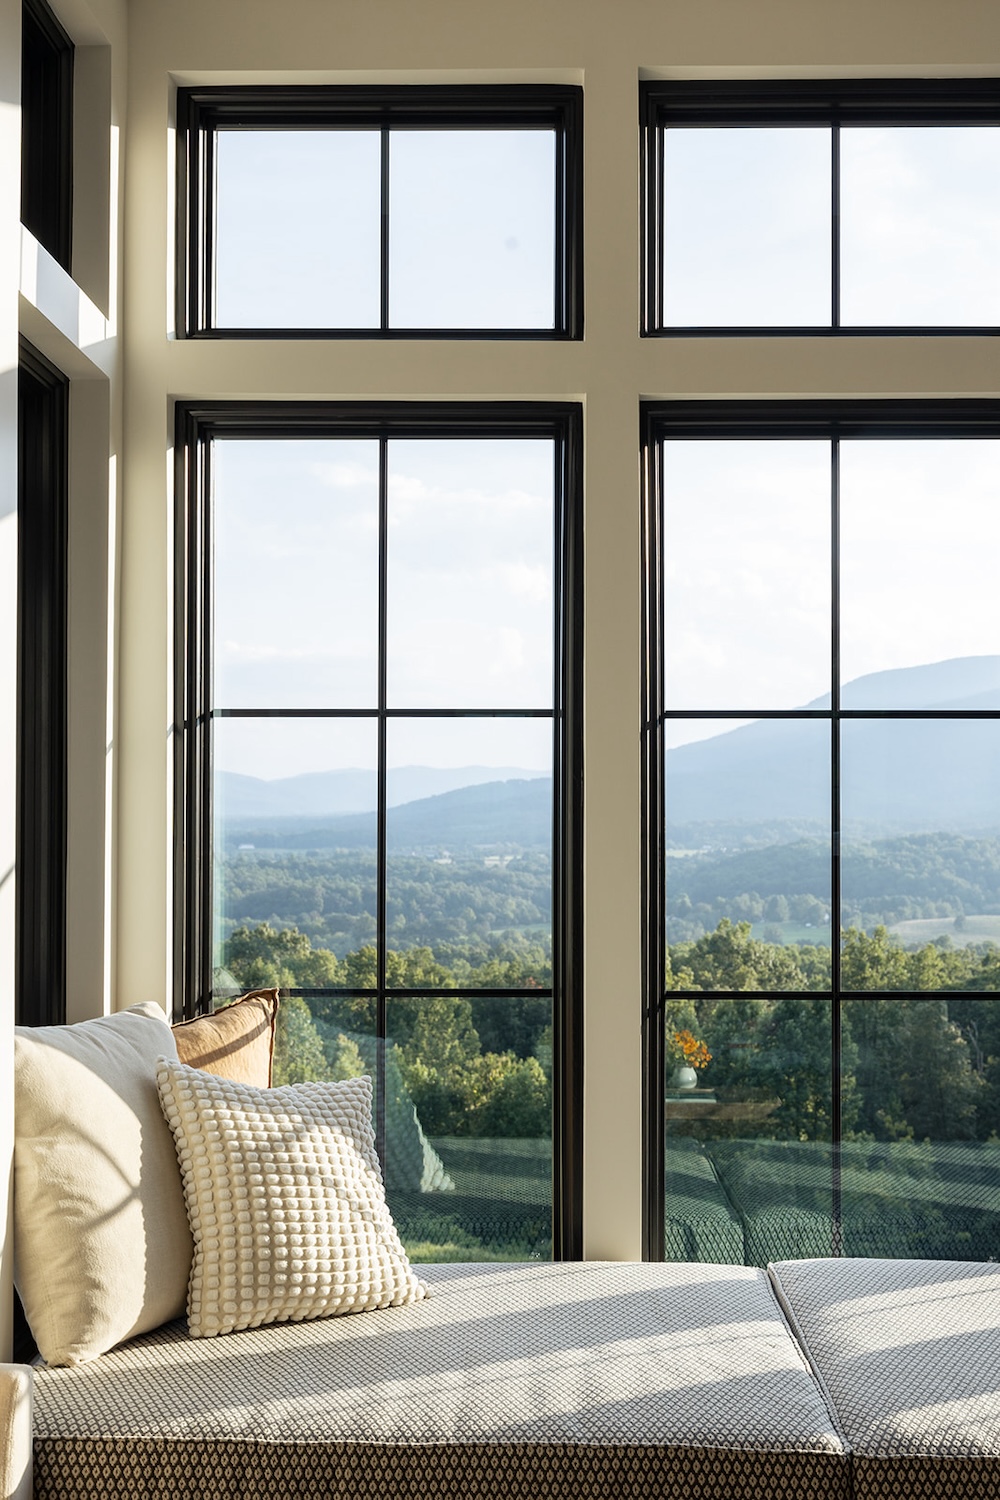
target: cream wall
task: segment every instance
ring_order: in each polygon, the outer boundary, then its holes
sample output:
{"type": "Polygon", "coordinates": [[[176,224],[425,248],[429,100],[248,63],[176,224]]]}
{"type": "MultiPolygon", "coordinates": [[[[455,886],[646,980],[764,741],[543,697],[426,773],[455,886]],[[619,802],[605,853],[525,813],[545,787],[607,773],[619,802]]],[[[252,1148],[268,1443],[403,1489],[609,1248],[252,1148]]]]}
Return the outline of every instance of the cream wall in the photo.
{"type": "MultiPolygon", "coordinates": [[[[10,1034],[12,1024],[16,498],[14,399],[18,325],[72,377],[69,940],[72,1018],[170,994],[171,525],[169,472],[172,399],[181,396],[568,398],[584,402],[586,419],[586,756],[585,1231],[588,1256],[637,1257],[640,1245],[639,1123],[638,402],[642,396],[998,394],[1000,366],[992,339],[639,340],[636,86],[640,76],[1000,74],[1000,10],[992,0],[776,0],[508,0],[502,7],[462,0],[130,0],[81,0],[55,0],[55,8],[80,46],[75,274],[69,279],[17,227],[19,3],[0,0],[0,1224],[5,1223],[11,1137],[10,1034]],[[172,101],[176,82],[260,80],[544,80],[583,83],[585,91],[586,340],[572,345],[315,343],[182,343],[170,337],[172,101]],[[122,159],[128,212],[120,216],[122,159]]],[[[5,1351],[10,1267],[4,1250],[0,1358],[5,1351]]]]}
{"type": "Polygon", "coordinates": [[[125,422],[117,963],[120,1002],[170,994],[170,520],[167,477],[171,400],[181,396],[556,398],[585,403],[586,664],[585,1240],[588,1257],[638,1257],[640,1250],[639,598],[638,403],[645,396],[998,394],[1000,373],[995,342],[988,339],[641,340],[638,336],[637,83],[640,76],[1000,74],[1000,9],[990,0],[837,0],[509,0],[500,7],[477,0],[239,0],[132,0],[130,11],[130,104],[127,176],[125,337],[127,380],[125,422]],[[207,81],[454,81],[476,79],[580,81],[585,89],[585,340],[580,344],[435,343],[185,342],[170,338],[170,104],[175,83],[207,81]]]}

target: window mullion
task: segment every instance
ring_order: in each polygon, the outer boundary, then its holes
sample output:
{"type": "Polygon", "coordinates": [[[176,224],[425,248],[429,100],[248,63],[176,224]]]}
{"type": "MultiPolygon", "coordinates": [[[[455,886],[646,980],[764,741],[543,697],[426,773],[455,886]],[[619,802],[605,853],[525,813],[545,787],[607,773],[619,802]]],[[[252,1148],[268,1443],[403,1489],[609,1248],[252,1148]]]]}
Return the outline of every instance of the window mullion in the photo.
{"type": "Polygon", "coordinates": [[[389,330],[389,249],[390,135],[388,126],[383,126],[381,132],[380,163],[381,180],[380,187],[380,326],[383,333],[389,330]]]}
{"type": "Polygon", "coordinates": [[[831,127],[831,327],[836,330],[840,328],[840,129],[839,122],[834,122],[831,127]]]}
{"type": "MultiPolygon", "coordinates": [[[[383,436],[379,443],[379,546],[378,569],[378,688],[377,780],[376,929],[376,1107],[375,1111],[376,1145],[380,1161],[385,1165],[386,1129],[385,1104],[385,1060],[387,1025],[386,980],[386,951],[387,935],[386,916],[387,882],[386,878],[387,794],[387,545],[388,519],[387,488],[388,440],[383,436]]],[[[383,132],[383,160],[385,164],[386,136],[383,132]]]]}

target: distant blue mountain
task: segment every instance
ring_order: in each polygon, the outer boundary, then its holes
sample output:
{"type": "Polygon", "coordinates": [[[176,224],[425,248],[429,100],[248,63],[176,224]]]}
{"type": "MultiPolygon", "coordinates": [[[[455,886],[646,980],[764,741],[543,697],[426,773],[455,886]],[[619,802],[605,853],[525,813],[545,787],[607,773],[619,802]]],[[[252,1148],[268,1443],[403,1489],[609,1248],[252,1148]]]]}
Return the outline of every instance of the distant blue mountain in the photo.
{"type": "MultiPolygon", "coordinates": [[[[216,794],[219,811],[226,821],[276,817],[328,817],[375,811],[377,786],[375,770],[352,768],[267,780],[225,771],[217,773],[216,794]]],[[[387,780],[388,806],[393,807],[462,788],[496,782],[540,779],[545,773],[520,768],[475,766],[448,768],[409,766],[388,770],[387,780]]]]}
{"type": "MultiPolygon", "coordinates": [[[[435,855],[551,850],[552,833],[552,778],[539,777],[495,781],[461,788],[391,807],[385,828],[389,852],[435,855]]],[[[225,839],[230,853],[241,848],[373,850],[376,842],[376,816],[373,811],[329,816],[255,816],[225,819],[225,839]]]]}
{"type": "MultiPolygon", "coordinates": [[[[841,788],[845,832],[992,831],[1000,829],[1000,721],[875,718],[843,722],[841,742],[841,788]]],[[[830,734],[827,722],[803,720],[763,720],[667,752],[667,828],[693,824],[795,822],[830,827],[830,734]]],[[[981,656],[871,674],[844,685],[842,707],[869,710],[1000,710],[1000,656],[981,656]]],[[[828,695],[803,706],[824,709],[830,702],[828,695]]]]}

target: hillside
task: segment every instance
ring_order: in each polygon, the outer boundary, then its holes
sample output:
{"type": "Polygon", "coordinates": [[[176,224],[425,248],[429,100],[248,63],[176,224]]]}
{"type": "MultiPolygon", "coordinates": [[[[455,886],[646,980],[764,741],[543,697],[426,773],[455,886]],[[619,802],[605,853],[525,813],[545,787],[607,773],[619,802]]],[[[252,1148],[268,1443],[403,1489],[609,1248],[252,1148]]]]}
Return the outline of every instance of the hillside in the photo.
{"type": "MultiPolygon", "coordinates": [[[[216,774],[216,800],[227,821],[277,817],[322,818],[375,811],[377,803],[377,779],[375,769],[349,768],[267,780],[224,770],[216,774]]],[[[387,800],[390,808],[462,788],[493,782],[538,779],[541,772],[520,768],[475,765],[455,768],[408,766],[389,769],[387,776],[387,800]]]]}
{"type": "MultiPolygon", "coordinates": [[[[513,779],[463,787],[390,808],[387,820],[387,846],[390,852],[433,854],[548,849],[551,843],[552,817],[552,778],[539,777],[531,780],[513,779]]],[[[228,817],[224,824],[223,847],[229,853],[243,846],[265,849],[375,849],[377,820],[373,811],[340,816],[280,817],[256,816],[228,817]]]]}
{"type": "MultiPolygon", "coordinates": [[[[849,720],[842,727],[842,804],[845,833],[870,837],[944,830],[983,833],[1000,831],[1000,725],[993,720],[933,719],[877,719],[849,720]]],[[[774,841],[829,827],[829,737],[825,723],[808,720],[762,720],[667,752],[668,837],[673,846],[720,842],[721,826],[708,833],[703,825],[730,825],[730,842],[739,842],[739,830],[770,824],[774,841]]],[[[915,708],[953,713],[1000,709],[1000,656],[966,658],[865,676],[843,687],[843,706],[871,711],[915,708]]],[[[803,706],[820,710],[830,704],[828,696],[803,706]]]]}

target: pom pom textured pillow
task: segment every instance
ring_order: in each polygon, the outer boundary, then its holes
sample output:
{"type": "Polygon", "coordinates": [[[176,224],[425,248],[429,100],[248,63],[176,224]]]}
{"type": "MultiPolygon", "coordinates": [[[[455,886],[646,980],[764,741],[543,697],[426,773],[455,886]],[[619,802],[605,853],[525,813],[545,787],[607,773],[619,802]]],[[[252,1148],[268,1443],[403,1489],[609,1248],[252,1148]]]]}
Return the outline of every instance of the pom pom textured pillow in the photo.
{"type": "Polygon", "coordinates": [[[189,1331],[198,1338],[280,1321],[297,1321],[414,1302],[426,1293],[412,1271],[388,1210],[371,1125],[372,1086],[370,1078],[259,1089],[162,1060],[156,1073],[163,1110],[174,1136],[195,1249],[188,1295],[189,1331]]]}
{"type": "Polygon", "coordinates": [[[76,1365],[183,1313],[193,1250],[173,1141],[161,1113],[156,1084],[156,1058],[176,1050],[163,1010],[150,1003],[74,1025],[15,1028],[14,1258],[16,1283],[39,1351],[48,1364],[76,1365]]]}
{"type": "Polygon", "coordinates": [[[226,1078],[260,1087],[270,1087],[276,1016],[279,1002],[277,988],[252,992],[210,1014],[175,1024],[172,1029],[179,1061],[226,1078]]]}

